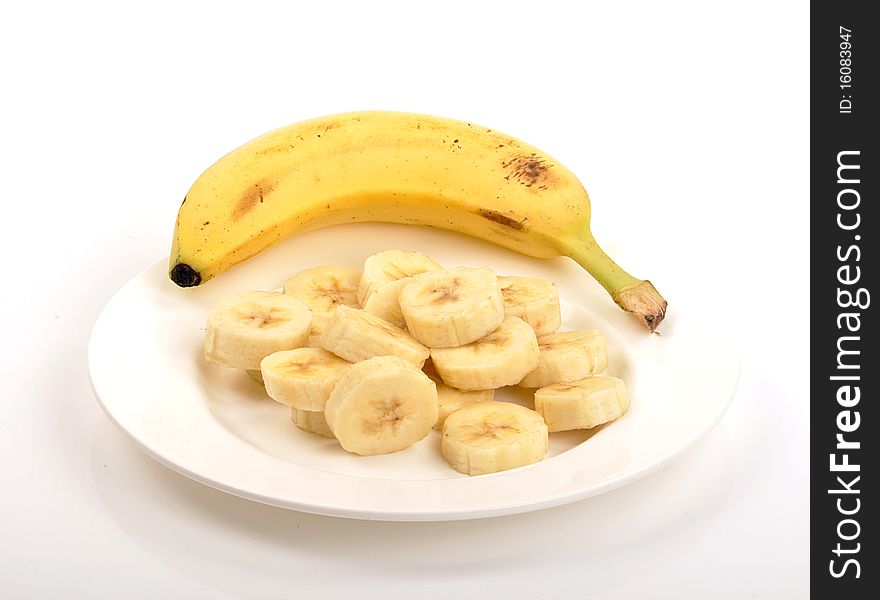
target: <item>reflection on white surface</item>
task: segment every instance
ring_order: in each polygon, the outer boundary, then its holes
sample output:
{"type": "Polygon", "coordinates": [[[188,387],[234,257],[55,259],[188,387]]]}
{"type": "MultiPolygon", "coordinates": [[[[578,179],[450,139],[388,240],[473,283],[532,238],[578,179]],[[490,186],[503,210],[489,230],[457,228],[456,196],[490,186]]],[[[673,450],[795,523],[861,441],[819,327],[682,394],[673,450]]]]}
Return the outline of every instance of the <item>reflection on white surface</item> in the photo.
{"type": "MultiPolygon", "coordinates": [[[[335,571],[355,591],[359,575],[369,574],[410,581],[417,578],[436,593],[446,587],[455,588],[455,574],[470,576],[469,582],[502,577],[512,572],[540,571],[542,564],[557,563],[557,573],[578,572],[578,580],[590,580],[590,598],[612,589],[621,590],[634,575],[620,556],[649,555],[656,570],[704,533],[725,502],[734,472],[733,448],[725,428],[720,426],[676,461],[652,475],[618,490],[566,506],[526,514],[472,521],[425,523],[372,522],[316,516],[258,504],[211,489],[175,473],[144,455],[108,421],[99,421],[92,444],[93,473],[97,489],[110,514],[129,537],[159,561],[191,579],[235,597],[289,598],[289,581],[303,576],[302,594],[335,571]],[[535,540],[541,540],[542,555],[539,561],[523,549],[535,549],[535,540]],[[240,578],[240,563],[248,562],[249,578],[240,578]],[[366,556],[383,556],[383,560],[364,561],[366,556]]],[[[524,586],[521,593],[551,597],[553,589],[566,590],[565,578],[550,581],[535,579],[532,590],[524,586]]],[[[374,597],[366,589],[362,597],[374,597]]]]}

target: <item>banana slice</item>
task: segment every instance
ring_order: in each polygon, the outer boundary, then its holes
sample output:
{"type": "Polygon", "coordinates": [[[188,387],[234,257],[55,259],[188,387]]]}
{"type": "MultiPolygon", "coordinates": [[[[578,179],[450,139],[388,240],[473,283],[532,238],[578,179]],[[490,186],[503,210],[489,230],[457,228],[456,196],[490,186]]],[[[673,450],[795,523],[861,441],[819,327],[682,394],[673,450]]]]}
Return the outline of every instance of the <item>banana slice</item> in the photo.
{"type": "Polygon", "coordinates": [[[498,284],[502,294],[505,314],[520,317],[533,328],[537,336],[549,334],[557,330],[561,324],[560,302],[558,292],[554,284],[549,281],[533,278],[506,276],[498,276],[498,284]]]}
{"type": "Polygon", "coordinates": [[[445,385],[433,366],[432,362],[428,360],[423,367],[423,371],[436,384],[438,399],[438,419],[434,426],[435,430],[441,431],[446,418],[452,413],[459,409],[474,403],[494,399],[494,389],[470,391],[464,391],[445,385]]]}
{"type": "Polygon", "coordinates": [[[306,411],[291,407],[291,420],[297,427],[305,431],[323,436],[329,438],[336,439],[328,425],[323,411],[306,411]]]}
{"type": "Polygon", "coordinates": [[[288,279],[284,286],[284,293],[295,297],[303,301],[312,311],[314,315],[329,318],[339,304],[354,307],[360,307],[357,297],[357,289],[361,276],[361,271],[350,267],[332,266],[321,266],[302,271],[288,279]]]}
{"type": "Polygon", "coordinates": [[[432,360],[444,383],[452,387],[467,391],[493,389],[516,384],[537,367],[539,356],[538,344],[533,330],[523,321],[517,317],[507,316],[494,332],[476,342],[456,348],[433,348],[431,352],[432,360]]]}
{"type": "Polygon", "coordinates": [[[205,335],[204,353],[207,361],[231,367],[252,370],[260,369],[260,360],[274,352],[300,347],[306,343],[311,320],[311,311],[303,302],[291,296],[276,292],[251,291],[240,293],[220,301],[209,312],[205,335]]]}
{"type": "Polygon", "coordinates": [[[621,417],[629,409],[630,401],[624,382],[617,377],[595,376],[571,383],[550,385],[539,389],[535,392],[535,410],[542,415],[551,432],[563,431],[575,429],[589,429],[621,417]]]}
{"type": "Polygon", "coordinates": [[[386,250],[368,257],[365,261],[363,272],[357,290],[357,298],[361,306],[366,306],[367,301],[373,293],[388,283],[406,278],[417,274],[443,268],[440,264],[424,254],[414,251],[386,250]]]}
{"type": "Polygon", "coordinates": [[[399,300],[400,292],[407,282],[411,280],[411,276],[379,286],[368,298],[363,307],[364,311],[380,318],[402,329],[406,329],[406,323],[401,310],[399,300]]]}
{"type": "Polygon", "coordinates": [[[258,383],[262,385],[264,384],[262,374],[260,370],[249,370],[251,369],[245,371],[248,374],[249,378],[258,383]]]}
{"type": "Polygon", "coordinates": [[[441,446],[442,454],[453,468],[460,472],[470,475],[486,474],[514,468],[541,461],[548,450],[548,428],[541,416],[534,411],[516,404],[494,401],[474,403],[449,415],[443,427],[441,446]]]}
{"type": "Polygon", "coordinates": [[[330,428],[345,450],[360,455],[374,455],[395,452],[406,448],[426,437],[437,420],[438,410],[436,385],[422,372],[411,364],[394,356],[379,356],[354,364],[340,379],[325,406],[325,417],[330,428]]]}
{"type": "Polygon", "coordinates": [[[415,276],[400,290],[399,303],[409,332],[415,339],[432,348],[458,347],[475,341],[494,331],[501,323],[504,317],[503,301],[494,272],[488,268],[459,268],[432,271],[415,276]]]}
{"type": "Polygon", "coordinates": [[[579,380],[604,371],[607,366],[607,350],[604,336],[598,330],[581,330],[569,332],[560,332],[538,337],[540,354],[537,368],[523,378],[519,385],[528,388],[538,388],[557,383],[565,383],[579,380]]]}
{"type": "Polygon", "coordinates": [[[320,339],[329,321],[329,317],[313,316],[306,345],[307,347],[320,348],[320,339]]]}
{"type": "Polygon", "coordinates": [[[405,332],[384,321],[361,310],[341,305],[329,320],[319,342],[323,348],[351,362],[357,362],[376,356],[397,356],[420,368],[431,352],[412,338],[405,332]]]}
{"type": "Polygon", "coordinates": [[[328,351],[318,348],[299,348],[293,350],[277,352],[263,359],[261,369],[267,393],[274,401],[302,410],[313,411],[321,411],[337,382],[351,364],[328,351]]]}

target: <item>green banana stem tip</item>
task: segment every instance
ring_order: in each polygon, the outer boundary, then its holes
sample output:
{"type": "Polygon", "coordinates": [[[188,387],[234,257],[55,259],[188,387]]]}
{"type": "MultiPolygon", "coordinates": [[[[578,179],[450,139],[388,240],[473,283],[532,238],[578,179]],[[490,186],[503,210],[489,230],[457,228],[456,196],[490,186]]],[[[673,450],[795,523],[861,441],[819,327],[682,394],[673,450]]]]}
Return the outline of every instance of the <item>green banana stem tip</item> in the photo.
{"type": "Polygon", "coordinates": [[[589,234],[586,240],[582,239],[565,248],[565,253],[585,269],[606,289],[613,299],[622,309],[636,317],[652,334],[664,319],[667,306],[667,302],[650,282],[635,278],[620,267],[606,254],[589,234]]]}

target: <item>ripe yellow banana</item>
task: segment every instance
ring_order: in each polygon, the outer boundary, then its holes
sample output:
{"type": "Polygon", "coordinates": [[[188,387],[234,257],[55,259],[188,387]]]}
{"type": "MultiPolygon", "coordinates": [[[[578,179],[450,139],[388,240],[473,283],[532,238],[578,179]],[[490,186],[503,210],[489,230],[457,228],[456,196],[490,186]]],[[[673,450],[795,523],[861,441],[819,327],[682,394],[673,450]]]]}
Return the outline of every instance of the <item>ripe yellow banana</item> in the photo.
{"type": "Polygon", "coordinates": [[[591,273],[623,309],[634,314],[653,332],[665,315],[666,303],[650,282],[634,278],[612,261],[596,243],[590,231],[590,205],[588,195],[574,174],[543,152],[508,135],[470,123],[417,114],[377,111],[341,114],[310,120],[272,131],[236,149],[207,169],[191,187],[178,213],[170,260],[170,278],[181,287],[196,286],[253,256],[285,236],[344,222],[387,222],[431,226],[465,233],[533,257],[569,256],[591,273]]]}

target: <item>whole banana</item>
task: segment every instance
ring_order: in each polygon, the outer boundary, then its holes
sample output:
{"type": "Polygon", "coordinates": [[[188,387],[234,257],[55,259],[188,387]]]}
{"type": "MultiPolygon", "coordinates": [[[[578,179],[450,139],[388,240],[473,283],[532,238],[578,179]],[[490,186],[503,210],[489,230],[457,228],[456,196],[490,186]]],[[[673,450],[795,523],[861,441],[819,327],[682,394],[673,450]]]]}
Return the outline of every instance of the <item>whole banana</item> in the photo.
{"type": "Polygon", "coordinates": [[[636,316],[653,332],[663,319],[667,304],[651,283],[629,275],[603,252],[590,233],[590,199],[574,174],[540,150],[507,135],[475,124],[431,116],[398,112],[372,111],[327,116],[283,127],[256,138],[221,158],[201,175],[188,192],[178,213],[170,259],[170,278],[181,287],[196,286],[255,255],[287,235],[340,223],[385,222],[432,226],[468,234],[533,257],[570,256],[598,280],[620,307],[636,316]]]}

